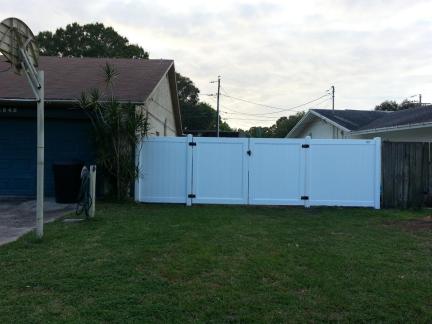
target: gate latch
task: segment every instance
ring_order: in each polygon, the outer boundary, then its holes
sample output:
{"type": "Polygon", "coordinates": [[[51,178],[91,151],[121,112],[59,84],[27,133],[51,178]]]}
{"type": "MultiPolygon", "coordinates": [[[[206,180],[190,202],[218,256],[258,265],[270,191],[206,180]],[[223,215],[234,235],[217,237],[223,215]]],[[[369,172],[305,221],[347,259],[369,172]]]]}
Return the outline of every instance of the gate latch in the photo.
{"type": "Polygon", "coordinates": [[[196,198],[196,195],[194,194],[188,194],[188,198],[196,198]]]}
{"type": "Polygon", "coordinates": [[[301,196],[301,200],[309,200],[309,196],[301,196]]]}
{"type": "Polygon", "coordinates": [[[311,146],[308,144],[302,144],[302,148],[308,148],[311,146]]]}
{"type": "Polygon", "coordinates": [[[252,154],[251,150],[249,150],[245,153],[247,153],[247,155],[251,156],[251,152],[252,154]]]}
{"type": "Polygon", "coordinates": [[[196,143],[194,142],[189,142],[189,146],[196,146],[196,143]]]}

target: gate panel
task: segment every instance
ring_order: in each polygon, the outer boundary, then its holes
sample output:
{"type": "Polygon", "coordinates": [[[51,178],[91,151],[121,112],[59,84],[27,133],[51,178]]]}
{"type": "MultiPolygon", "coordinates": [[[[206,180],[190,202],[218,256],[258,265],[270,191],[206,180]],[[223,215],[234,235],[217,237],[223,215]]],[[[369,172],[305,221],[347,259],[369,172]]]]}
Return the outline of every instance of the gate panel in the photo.
{"type": "Polygon", "coordinates": [[[379,208],[379,189],[377,189],[377,182],[379,185],[379,169],[376,162],[381,158],[377,154],[377,142],[373,140],[316,140],[311,140],[306,161],[307,173],[307,193],[310,205],[341,206],[366,206],[379,208]]]}
{"type": "Polygon", "coordinates": [[[140,174],[135,187],[135,195],[136,199],[142,202],[183,203],[187,202],[188,179],[190,179],[190,172],[188,169],[190,162],[188,156],[188,137],[151,137],[144,140],[138,153],[139,158],[140,174]]]}
{"type": "Polygon", "coordinates": [[[250,146],[251,154],[249,178],[249,203],[257,205],[302,205],[305,203],[301,200],[304,190],[304,153],[302,147],[304,140],[282,139],[250,139],[250,146]]]}
{"type": "Polygon", "coordinates": [[[248,139],[244,138],[213,138],[197,137],[193,139],[197,146],[193,146],[193,177],[192,191],[195,196],[192,201],[196,203],[221,204],[247,204],[248,200],[248,157],[247,153],[248,147],[248,139]]]}

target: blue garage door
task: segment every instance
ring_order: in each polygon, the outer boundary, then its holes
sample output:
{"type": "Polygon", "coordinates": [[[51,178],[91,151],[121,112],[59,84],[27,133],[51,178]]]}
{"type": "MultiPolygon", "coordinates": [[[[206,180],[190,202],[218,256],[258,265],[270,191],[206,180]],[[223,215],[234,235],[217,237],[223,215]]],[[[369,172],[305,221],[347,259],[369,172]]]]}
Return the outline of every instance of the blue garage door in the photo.
{"type": "MultiPolygon", "coordinates": [[[[32,119],[16,119],[0,119],[0,195],[5,196],[35,196],[36,190],[36,121],[32,119]]],[[[45,194],[51,197],[54,193],[54,183],[52,166],[55,161],[81,160],[87,164],[94,162],[94,157],[91,140],[91,126],[88,122],[80,120],[46,120],[45,127],[45,194]]]]}

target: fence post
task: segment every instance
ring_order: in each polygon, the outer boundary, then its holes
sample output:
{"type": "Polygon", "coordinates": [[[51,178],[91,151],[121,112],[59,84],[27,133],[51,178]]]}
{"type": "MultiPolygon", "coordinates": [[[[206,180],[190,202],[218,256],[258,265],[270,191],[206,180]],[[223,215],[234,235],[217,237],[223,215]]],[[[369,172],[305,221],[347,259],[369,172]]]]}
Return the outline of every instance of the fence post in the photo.
{"type": "Polygon", "coordinates": [[[310,162],[309,164],[311,145],[310,147],[311,138],[312,137],[308,136],[306,137],[305,138],[305,144],[309,145],[309,148],[304,150],[304,173],[305,171],[304,178],[304,195],[308,197],[308,199],[304,200],[304,207],[309,208],[310,206],[310,198],[311,200],[309,186],[310,181],[309,180],[310,172],[309,167],[310,169],[310,162]]]}
{"type": "Polygon", "coordinates": [[[95,213],[96,193],[96,165],[91,165],[90,168],[90,187],[91,205],[89,215],[92,219],[94,217],[95,213]]]}
{"type": "Polygon", "coordinates": [[[190,134],[187,135],[186,146],[187,155],[186,164],[186,205],[191,207],[192,203],[192,198],[188,195],[193,193],[192,190],[193,190],[192,186],[193,176],[193,147],[188,144],[193,141],[193,136],[190,134]]]}
{"type": "Polygon", "coordinates": [[[138,174],[136,180],[135,178],[134,197],[135,202],[140,202],[140,187],[141,171],[140,169],[141,165],[140,160],[141,162],[141,156],[140,158],[141,153],[141,149],[143,145],[143,139],[142,137],[139,141],[135,150],[135,166],[138,167],[138,174]]]}
{"type": "Polygon", "coordinates": [[[374,208],[376,209],[380,209],[381,189],[381,139],[380,137],[376,137],[375,139],[374,137],[375,149],[375,173],[374,194],[374,208]]]}

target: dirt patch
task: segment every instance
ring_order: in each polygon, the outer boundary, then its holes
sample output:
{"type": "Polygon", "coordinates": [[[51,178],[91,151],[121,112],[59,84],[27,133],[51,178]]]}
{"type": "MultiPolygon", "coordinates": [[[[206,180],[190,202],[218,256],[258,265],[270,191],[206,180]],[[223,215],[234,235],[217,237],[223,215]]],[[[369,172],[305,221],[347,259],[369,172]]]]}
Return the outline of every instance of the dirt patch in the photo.
{"type": "Polygon", "coordinates": [[[412,231],[432,231],[432,215],[421,218],[408,220],[398,221],[387,222],[384,224],[388,225],[391,225],[399,227],[405,230],[412,231]]]}

